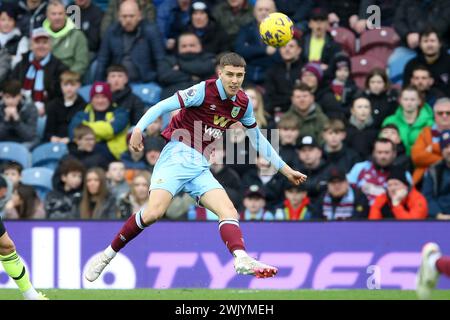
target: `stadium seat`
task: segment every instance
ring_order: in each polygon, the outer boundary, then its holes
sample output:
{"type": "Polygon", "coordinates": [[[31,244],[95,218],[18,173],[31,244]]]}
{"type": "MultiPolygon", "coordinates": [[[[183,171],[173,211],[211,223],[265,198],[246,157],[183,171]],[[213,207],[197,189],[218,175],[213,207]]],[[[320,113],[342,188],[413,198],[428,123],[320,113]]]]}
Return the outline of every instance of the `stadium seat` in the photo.
{"type": "Polygon", "coordinates": [[[157,84],[153,82],[150,83],[139,83],[131,84],[131,88],[134,94],[141,98],[147,106],[152,106],[159,102],[162,88],[157,84]]]}
{"type": "Polygon", "coordinates": [[[48,192],[52,190],[52,178],[54,171],[50,169],[43,167],[35,167],[33,168],[28,168],[22,171],[22,175],[21,182],[24,184],[33,186],[37,192],[38,195],[41,200],[44,200],[48,192]]]}
{"type": "Polygon", "coordinates": [[[337,27],[332,29],[331,30],[330,32],[333,37],[335,42],[339,44],[346,53],[350,56],[356,55],[355,54],[355,50],[356,38],[353,32],[346,28],[341,27],[337,27]]]}
{"type": "Polygon", "coordinates": [[[84,85],[86,86],[82,86],[78,91],[78,94],[87,102],[91,101],[90,100],[89,95],[90,90],[92,85],[84,85]]]}
{"type": "Polygon", "coordinates": [[[383,68],[385,67],[383,62],[370,55],[359,55],[351,57],[352,72],[352,76],[354,80],[359,88],[364,89],[364,86],[367,75],[375,68],[383,68]]]}
{"type": "Polygon", "coordinates": [[[407,63],[412,59],[416,57],[417,53],[415,51],[402,47],[398,47],[388,59],[387,70],[389,78],[392,84],[396,84],[401,86],[403,82],[403,73],[407,63]]]}
{"type": "Polygon", "coordinates": [[[30,168],[31,156],[29,150],[23,145],[19,143],[13,142],[0,142],[0,160],[9,161],[13,161],[19,163],[24,168],[30,168]]]}
{"type": "Polygon", "coordinates": [[[32,158],[32,167],[43,167],[48,168],[54,170],[56,167],[59,161],[64,155],[68,153],[67,145],[63,143],[54,143],[51,142],[40,145],[33,150],[31,154],[32,158]]]}
{"type": "Polygon", "coordinates": [[[383,62],[387,65],[387,62],[389,57],[398,45],[400,41],[400,37],[393,28],[388,27],[384,27],[380,29],[376,29],[368,30],[361,34],[360,39],[360,45],[359,54],[370,55],[375,57],[379,60],[383,62]]]}

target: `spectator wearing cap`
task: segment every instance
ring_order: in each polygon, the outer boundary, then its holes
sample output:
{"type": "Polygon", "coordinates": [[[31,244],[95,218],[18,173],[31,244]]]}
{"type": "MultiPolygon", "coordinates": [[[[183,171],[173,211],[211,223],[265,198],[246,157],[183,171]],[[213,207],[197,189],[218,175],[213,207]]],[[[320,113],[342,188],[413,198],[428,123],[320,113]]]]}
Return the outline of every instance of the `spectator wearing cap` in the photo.
{"type": "Polygon", "coordinates": [[[91,58],[95,56],[100,46],[100,38],[101,34],[100,31],[103,14],[103,12],[95,3],[95,1],[89,0],[75,0],[74,3],[76,5],[80,8],[80,19],[81,29],[86,37],[87,39],[89,52],[91,58]]]}
{"type": "Polygon", "coordinates": [[[306,188],[304,184],[296,185],[289,183],[284,187],[284,200],[282,206],[277,208],[275,212],[275,220],[287,220],[291,221],[308,220],[312,219],[312,214],[311,201],[307,194],[306,188]]]}
{"type": "Polygon", "coordinates": [[[201,41],[203,49],[206,52],[217,54],[231,50],[231,44],[225,31],[217,23],[211,13],[210,7],[206,1],[193,1],[190,8],[190,21],[187,30],[196,34],[201,41]]]}
{"type": "MultiPolygon", "coordinates": [[[[391,140],[384,138],[377,138],[374,144],[372,155],[372,159],[362,162],[356,163],[348,174],[347,178],[351,185],[360,188],[367,197],[371,205],[376,197],[384,193],[385,191],[385,185],[388,176],[393,166],[396,156],[395,144],[391,140]]],[[[408,179],[413,180],[408,172],[407,175],[408,179]]]]}
{"type": "Polygon", "coordinates": [[[153,169],[156,163],[160,156],[161,152],[162,151],[164,147],[166,142],[163,138],[159,136],[160,137],[147,137],[144,141],[144,151],[145,161],[147,165],[147,170],[153,173],[153,169]]]}
{"type": "Polygon", "coordinates": [[[259,34],[259,25],[269,14],[276,11],[274,0],[257,0],[253,9],[253,21],[240,29],[235,42],[235,51],[243,57],[247,61],[245,81],[255,84],[262,84],[266,78],[266,72],[269,67],[275,63],[281,61],[279,54],[276,48],[267,45],[263,43],[259,34]]]}
{"type": "Polygon", "coordinates": [[[177,49],[175,55],[168,55],[162,59],[158,67],[158,82],[162,85],[163,89],[161,95],[162,100],[172,95],[179,90],[189,87],[203,80],[207,79],[214,74],[215,62],[215,56],[211,53],[204,52],[200,40],[196,34],[189,32],[184,32],[177,38],[177,49]]]}
{"type": "Polygon", "coordinates": [[[346,128],[347,132],[346,137],[346,145],[356,151],[362,159],[368,159],[370,156],[373,149],[373,145],[378,135],[378,130],[373,125],[373,118],[371,114],[372,106],[370,100],[365,97],[359,97],[353,101],[351,109],[351,115],[346,128]]]}
{"type": "Polygon", "coordinates": [[[311,88],[311,91],[314,96],[317,103],[328,117],[334,117],[343,119],[345,118],[345,114],[340,102],[336,98],[333,92],[327,82],[324,78],[324,73],[319,63],[313,62],[309,62],[302,68],[300,76],[300,82],[305,84],[311,88]]]}
{"type": "Polygon", "coordinates": [[[301,57],[301,43],[298,31],[294,31],[294,38],[290,40],[287,44],[279,49],[279,51],[282,61],[274,64],[267,71],[265,85],[266,90],[267,110],[274,117],[278,118],[289,109],[292,90],[296,82],[304,63],[301,57]]]}
{"type": "Polygon", "coordinates": [[[430,217],[440,220],[450,220],[450,130],[444,130],[439,137],[439,145],[442,155],[442,160],[430,166],[426,172],[423,181],[422,192],[428,202],[429,213],[430,217]]]}
{"type": "Polygon", "coordinates": [[[130,83],[142,83],[156,81],[157,77],[157,67],[165,53],[163,44],[158,29],[156,25],[142,18],[142,13],[138,5],[135,1],[125,1],[120,4],[119,15],[119,21],[110,26],[103,37],[97,60],[98,64],[95,79],[100,80],[105,79],[107,67],[113,64],[122,64],[127,70],[130,83]]]}
{"type": "Polygon", "coordinates": [[[319,8],[317,8],[312,11],[309,21],[309,32],[304,37],[302,54],[305,61],[314,62],[320,62],[322,70],[326,69],[336,54],[341,51],[340,46],[336,43],[328,32],[330,26],[328,20],[328,14],[326,10],[319,8]]]}
{"type": "Polygon", "coordinates": [[[88,126],[94,131],[97,142],[97,149],[110,161],[116,159],[120,159],[121,154],[127,150],[126,141],[127,130],[129,126],[129,115],[128,111],[112,102],[112,93],[108,84],[103,82],[95,82],[92,86],[90,92],[90,101],[83,110],[76,113],[69,125],[69,137],[73,140],[74,132],[74,128],[81,124],[88,126]]]}
{"type": "Polygon", "coordinates": [[[318,219],[333,220],[367,219],[369,211],[369,206],[367,198],[358,188],[350,185],[346,177],[345,171],[338,167],[331,167],[328,173],[326,192],[318,200],[315,204],[314,216],[313,217],[318,219]]]}
{"type": "Polygon", "coordinates": [[[371,220],[389,219],[406,220],[410,220],[425,219],[428,214],[428,208],[427,201],[423,194],[418,191],[415,187],[411,186],[405,170],[399,167],[393,167],[387,178],[386,185],[386,192],[377,196],[370,209],[369,218],[371,220]]]}
{"type": "Polygon", "coordinates": [[[339,119],[331,119],[325,126],[322,136],[324,141],[323,150],[323,157],[327,163],[338,167],[345,172],[349,172],[355,163],[359,162],[361,160],[357,152],[346,146],[344,142],[346,137],[346,128],[344,122],[339,119]]]}
{"type": "Polygon", "coordinates": [[[107,82],[110,87],[112,92],[113,102],[122,107],[128,110],[130,117],[130,123],[132,126],[136,125],[139,120],[145,112],[146,108],[143,101],[139,97],[133,93],[129,83],[128,73],[126,68],[121,65],[111,65],[107,70],[107,82]]]}
{"type": "Polygon", "coordinates": [[[213,15],[219,26],[227,33],[230,43],[234,44],[237,36],[241,27],[245,26],[253,21],[252,8],[248,0],[227,0],[226,1],[222,1],[214,7],[213,11],[213,15]]]}
{"type": "Polygon", "coordinates": [[[89,65],[89,52],[88,43],[86,37],[82,31],[78,29],[72,19],[66,16],[66,10],[64,4],[59,0],[50,0],[47,9],[47,18],[43,23],[43,27],[49,34],[52,40],[52,53],[72,71],[77,72],[82,78],[89,65]]]}
{"type": "Polygon", "coordinates": [[[296,165],[295,164],[296,169],[308,176],[308,180],[304,183],[309,196],[312,202],[316,201],[325,188],[328,169],[328,165],[322,157],[323,151],[315,138],[311,136],[304,136],[299,139],[297,146],[298,161],[296,165]]]}
{"type": "Polygon", "coordinates": [[[266,201],[265,198],[265,194],[261,187],[257,185],[252,185],[245,191],[243,200],[244,210],[240,214],[241,218],[240,219],[244,221],[249,221],[253,220],[260,221],[274,220],[273,214],[269,211],[265,210],[266,201]]]}
{"type": "Polygon", "coordinates": [[[52,45],[50,36],[46,30],[42,28],[34,29],[31,35],[31,51],[23,55],[22,60],[14,69],[11,74],[11,78],[20,81],[25,95],[33,101],[38,109],[39,115],[42,116],[45,114],[45,103],[61,95],[59,80],[61,73],[69,68],[51,53],[52,45]]]}
{"type": "Polygon", "coordinates": [[[424,103],[423,98],[415,87],[408,86],[403,88],[401,92],[399,102],[400,104],[395,113],[384,120],[382,126],[383,127],[389,124],[396,124],[399,130],[401,139],[406,149],[406,154],[410,156],[412,147],[417,138],[424,127],[433,125],[433,110],[426,102],[424,103]]]}
{"type": "Polygon", "coordinates": [[[442,160],[442,154],[439,142],[441,134],[444,130],[450,130],[450,98],[442,98],[437,100],[433,110],[435,123],[431,126],[423,128],[411,150],[411,157],[415,167],[413,175],[413,180],[415,184],[422,180],[426,170],[432,165],[442,160]]]}
{"type": "Polygon", "coordinates": [[[176,40],[181,33],[186,29],[190,19],[190,8],[191,0],[169,0],[163,2],[158,8],[156,15],[156,21],[162,37],[166,50],[170,52],[174,50],[176,46],[176,40]]]}
{"type": "MultiPolygon", "coordinates": [[[[101,34],[104,35],[108,28],[118,20],[119,16],[120,5],[124,0],[108,0],[108,6],[103,16],[101,23],[101,34]]],[[[142,16],[144,20],[149,21],[153,23],[155,22],[156,14],[156,10],[152,0],[135,0],[139,6],[142,12],[142,16]]],[[[173,2],[175,0],[170,0],[173,2]]]]}
{"type": "Polygon", "coordinates": [[[0,5],[0,84],[7,78],[10,72],[22,59],[22,55],[29,51],[29,45],[27,35],[23,35],[16,25],[17,17],[17,7],[11,3],[5,3],[5,2],[0,5]]]}
{"type": "Polygon", "coordinates": [[[315,140],[319,140],[319,143],[322,143],[322,138],[321,134],[325,125],[328,120],[328,118],[323,112],[320,106],[315,102],[315,98],[310,87],[305,84],[301,83],[294,86],[291,97],[291,106],[289,110],[286,114],[286,117],[291,117],[297,120],[300,136],[312,136],[315,140]]]}
{"type": "Polygon", "coordinates": [[[0,174],[0,217],[1,219],[4,215],[4,210],[6,205],[11,198],[13,193],[13,186],[12,182],[8,180],[5,176],[0,174]]]}
{"type": "Polygon", "coordinates": [[[229,166],[225,165],[225,156],[224,149],[218,146],[217,145],[210,158],[210,162],[211,164],[210,168],[213,175],[220,184],[222,185],[236,208],[240,208],[241,206],[242,198],[241,179],[236,171],[229,166]]]}
{"type": "Polygon", "coordinates": [[[17,4],[18,13],[17,18],[17,24],[20,30],[23,35],[27,35],[31,34],[34,29],[42,27],[42,25],[46,17],[46,12],[47,8],[48,0],[19,0],[17,4]]]}

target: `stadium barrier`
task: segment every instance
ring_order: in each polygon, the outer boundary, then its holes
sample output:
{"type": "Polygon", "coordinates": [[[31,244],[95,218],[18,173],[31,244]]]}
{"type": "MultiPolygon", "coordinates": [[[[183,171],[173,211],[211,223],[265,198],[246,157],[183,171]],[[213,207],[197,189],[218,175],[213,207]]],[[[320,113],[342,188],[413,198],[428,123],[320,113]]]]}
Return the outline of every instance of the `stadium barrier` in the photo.
{"type": "MultiPolygon", "coordinates": [[[[313,289],[413,289],[422,245],[428,241],[438,242],[444,253],[450,253],[449,229],[450,224],[445,222],[365,222],[291,223],[287,222],[241,223],[250,254],[281,269],[275,278],[263,279],[235,275],[233,267],[233,261],[220,239],[216,222],[161,222],[151,227],[132,242],[114,259],[108,268],[96,282],[90,284],[82,275],[92,257],[105,248],[123,223],[115,221],[55,221],[5,221],[7,229],[12,236],[21,255],[30,271],[32,280],[37,288],[123,288],[217,288],[284,289],[308,288],[313,289]]],[[[0,288],[14,288],[14,283],[6,275],[0,265],[0,288]]],[[[450,280],[442,278],[438,287],[450,290],[450,280]]]]}

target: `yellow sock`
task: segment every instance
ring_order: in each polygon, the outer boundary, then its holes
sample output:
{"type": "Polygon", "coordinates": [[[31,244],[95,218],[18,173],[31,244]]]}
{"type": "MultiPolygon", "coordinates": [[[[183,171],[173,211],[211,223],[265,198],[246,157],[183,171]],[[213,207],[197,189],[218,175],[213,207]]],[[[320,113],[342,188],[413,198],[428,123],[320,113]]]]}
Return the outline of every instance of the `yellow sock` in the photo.
{"type": "Polygon", "coordinates": [[[24,265],[21,260],[17,254],[15,250],[14,252],[5,256],[0,255],[0,260],[7,274],[15,281],[21,292],[25,292],[32,287],[29,277],[24,265]]]}

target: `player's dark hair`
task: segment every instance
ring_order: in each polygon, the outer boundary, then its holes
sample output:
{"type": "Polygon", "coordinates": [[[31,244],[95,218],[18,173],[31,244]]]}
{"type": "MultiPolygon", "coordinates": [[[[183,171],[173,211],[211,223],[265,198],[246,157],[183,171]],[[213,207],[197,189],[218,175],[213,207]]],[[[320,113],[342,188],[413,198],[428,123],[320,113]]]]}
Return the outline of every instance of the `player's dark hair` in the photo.
{"type": "Polygon", "coordinates": [[[66,175],[71,172],[80,172],[83,176],[85,171],[85,167],[82,162],[74,158],[70,158],[63,161],[60,166],[60,172],[61,176],[66,175]]]}
{"type": "Polygon", "coordinates": [[[229,52],[221,56],[219,64],[221,68],[223,68],[228,65],[236,67],[246,67],[246,63],[244,58],[238,54],[233,52],[229,52]]]}
{"type": "Polygon", "coordinates": [[[112,64],[114,65],[110,65],[107,69],[107,75],[112,72],[118,72],[126,74],[128,77],[128,72],[126,68],[122,65],[118,64],[112,64]]]}
{"type": "Polygon", "coordinates": [[[21,90],[22,86],[19,80],[12,80],[7,82],[6,82],[2,90],[3,94],[7,94],[13,96],[17,96],[21,94],[21,90]]]}
{"type": "Polygon", "coordinates": [[[374,146],[374,150],[377,143],[387,144],[386,143],[391,145],[393,151],[396,152],[397,150],[396,146],[393,141],[389,140],[391,139],[383,138],[380,137],[376,139],[373,146],[374,146]]]}

